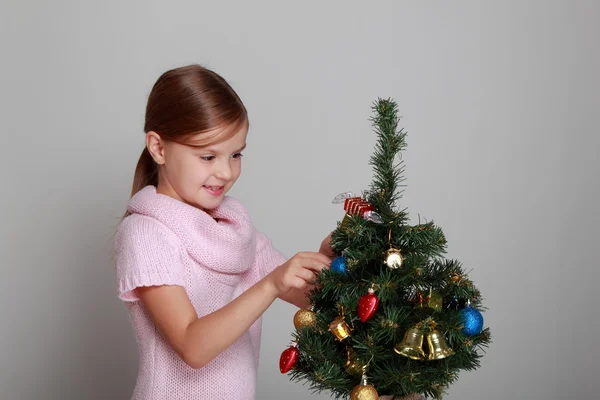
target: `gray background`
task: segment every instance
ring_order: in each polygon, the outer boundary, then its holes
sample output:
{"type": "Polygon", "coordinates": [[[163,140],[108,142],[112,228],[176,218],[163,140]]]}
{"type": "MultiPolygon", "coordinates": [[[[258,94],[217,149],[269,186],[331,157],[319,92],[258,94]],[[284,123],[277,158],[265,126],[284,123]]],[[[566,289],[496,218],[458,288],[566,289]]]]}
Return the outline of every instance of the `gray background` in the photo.
{"type": "MultiPolygon", "coordinates": [[[[2,180],[1,258],[0,399],[126,399],[131,394],[137,370],[137,349],[125,309],[117,299],[111,254],[112,236],[128,198],[134,165],[143,146],[143,114],[150,87],[163,70],[190,63],[201,63],[221,73],[239,93],[249,109],[252,124],[242,177],[231,194],[243,200],[255,222],[288,257],[299,251],[314,250],[344,212],[330,200],[341,191],[366,189],[371,180],[370,157],[375,139],[368,121],[371,103],[378,97],[396,98],[410,147],[405,154],[407,186],[402,202],[416,222],[419,215],[442,226],[450,243],[448,256],[461,260],[482,292],[489,310],[484,315],[494,340],[478,371],[465,373],[449,391],[448,399],[598,399],[596,384],[600,369],[597,252],[599,214],[597,117],[599,108],[598,2],[588,1],[334,2],[287,2],[111,1],[3,1],[0,9],[2,180]]],[[[265,313],[258,399],[307,399],[311,392],[278,372],[278,357],[290,340],[294,307],[278,301],[265,313]]]]}

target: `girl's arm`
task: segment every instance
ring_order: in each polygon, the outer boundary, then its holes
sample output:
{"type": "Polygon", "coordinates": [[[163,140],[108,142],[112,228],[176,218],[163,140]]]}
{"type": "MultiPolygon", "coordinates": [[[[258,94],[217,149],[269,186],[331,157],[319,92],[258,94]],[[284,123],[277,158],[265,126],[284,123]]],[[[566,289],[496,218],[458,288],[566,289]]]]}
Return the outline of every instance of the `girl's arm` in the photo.
{"type": "Polygon", "coordinates": [[[284,297],[293,289],[302,290],[312,281],[317,273],[329,264],[329,259],[320,253],[298,253],[235,299],[217,311],[199,318],[183,287],[179,286],[158,286],[140,287],[135,289],[155,324],[183,361],[193,368],[202,368],[244,334],[272,303],[276,297],[284,297]]]}

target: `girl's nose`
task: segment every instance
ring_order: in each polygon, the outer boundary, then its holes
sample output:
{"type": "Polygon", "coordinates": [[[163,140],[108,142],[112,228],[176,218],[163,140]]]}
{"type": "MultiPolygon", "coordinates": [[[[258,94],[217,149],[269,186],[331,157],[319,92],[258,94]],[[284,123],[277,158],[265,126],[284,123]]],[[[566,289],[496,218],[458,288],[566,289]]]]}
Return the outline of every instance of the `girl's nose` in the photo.
{"type": "Polygon", "coordinates": [[[222,162],[218,167],[217,172],[216,170],[215,176],[220,179],[227,180],[231,179],[232,175],[232,170],[230,165],[229,162],[222,162]]]}

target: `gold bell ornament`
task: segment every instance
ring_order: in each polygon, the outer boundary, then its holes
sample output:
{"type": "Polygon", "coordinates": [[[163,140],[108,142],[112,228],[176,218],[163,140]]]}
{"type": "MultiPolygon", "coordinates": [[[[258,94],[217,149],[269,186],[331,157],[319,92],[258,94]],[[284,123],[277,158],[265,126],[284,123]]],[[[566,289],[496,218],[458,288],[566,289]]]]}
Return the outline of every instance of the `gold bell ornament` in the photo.
{"type": "Polygon", "coordinates": [[[425,360],[426,356],[423,349],[424,335],[422,331],[417,327],[413,327],[406,332],[403,339],[399,344],[394,347],[394,351],[398,354],[415,360],[425,360]]]}
{"type": "Polygon", "coordinates": [[[427,334],[427,341],[428,349],[427,360],[437,360],[445,358],[450,356],[454,354],[454,352],[447,344],[443,335],[438,330],[434,330],[427,334]]]}
{"type": "Polygon", "coordinates": [[[356,376],[360,375],[364,367],[364,365],[361,360],[357,358],[352,348],[348,346],[347,351],[347,361],[345,367],[346,372],[350,375],[356,376]]]}
{"type": "Polygon", "coordinates": [[[350,400],[378,400],[379,398],[377,391],[373,386],[369,384],[367,378],[366,373],[366,369],[367,368],[363,367],[363,372],[361,380],[361,384],[354,387],[350,395],[350,400]]]}
{"type": "Polygon", "coordinates": [[[294,317],[293,322],[296,329],[298,330],[306,328],[312,328],[316,326],[317,322],[316,315],[313,310],[313,305],[308,309],[301,309],[297,311],[294,317]]]}
{"type": "Polygon", "coordinates": [[[352,330],[349,326],[344,319],[343,310],[342,306],[342,315],[338,317],[331,322],[329,329],[333,334],[337,340],[341,341],[349,337],[352,330]]]}
{"type": "Polygon", "coordinates": [[[386,251],[385,258],[385,263],[389,268],[393,269],[397,269],[401,267],[403,262],[403,257],[401,253],[398,249],[394,248],[391,242],[391,234],[392,232],[390,228],[388,236],[388,241],[391,247],[386,251]]]}

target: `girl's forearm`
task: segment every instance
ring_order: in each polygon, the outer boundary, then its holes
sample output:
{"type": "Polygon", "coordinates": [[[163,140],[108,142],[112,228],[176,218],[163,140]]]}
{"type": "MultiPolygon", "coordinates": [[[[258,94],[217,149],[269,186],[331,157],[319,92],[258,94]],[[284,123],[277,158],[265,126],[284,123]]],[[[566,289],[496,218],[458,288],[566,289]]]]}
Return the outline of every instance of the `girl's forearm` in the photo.
{"type": "Polygon", "coordinates": [[[209,363],[212,359],[225,350],[246,332],[255,321],[261,316],[277,297],[276,287],[265,278],[257,283],[227,305],[212,313],[193,321],[186,329],[183,356],[185,362],[194,368],[200,368],[209,363]]]}

